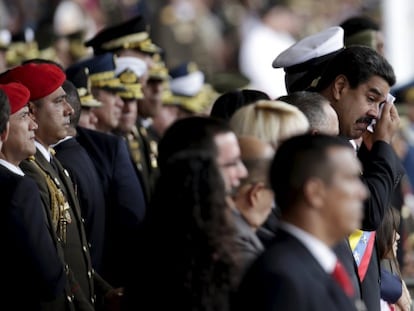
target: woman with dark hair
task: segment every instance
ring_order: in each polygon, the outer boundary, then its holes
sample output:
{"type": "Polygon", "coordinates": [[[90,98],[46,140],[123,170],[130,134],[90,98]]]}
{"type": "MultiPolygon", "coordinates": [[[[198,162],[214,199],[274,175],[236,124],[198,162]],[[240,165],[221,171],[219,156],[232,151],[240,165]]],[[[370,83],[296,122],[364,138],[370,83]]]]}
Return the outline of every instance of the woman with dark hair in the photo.
{"type": "Polygon", "coordinates": [[[126,289],[126,298],[127,310],[176,310],[187,311],[194,310],[217,311],[230,309],[230,297],[237,280],[237,253],[234,248],[234,232],[231,211],[231,201],[226,193],[223,178],[216,162],[216,151],[196,150],[183,150],[172,155],[163,165],[146,223],[144,261],[135,284],[126,289]]]}
{"type": "Polygon", "coordinates": [[[409,311],[411,306],[411,297],[401,274],[397,258],[396,256],[400,237],[398,230],[400,222],[400,215],[397,209],[390,207],[386,211],[381,224],[376,233],[377,239],[378,252],[381,263],[381,299],[382,301],[381,310],[400,310],[409,311]]]}

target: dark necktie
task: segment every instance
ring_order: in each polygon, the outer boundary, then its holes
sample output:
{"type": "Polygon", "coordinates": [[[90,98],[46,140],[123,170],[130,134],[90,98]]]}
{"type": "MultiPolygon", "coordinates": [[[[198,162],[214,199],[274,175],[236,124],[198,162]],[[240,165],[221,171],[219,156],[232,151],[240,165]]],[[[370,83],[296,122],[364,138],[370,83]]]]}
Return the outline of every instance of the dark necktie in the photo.
{"type": "Polygon", "coordinates": [[[55,151],[53,148],[49,148],[50,158],[50,163],[53,168],[57,174],[58,172],[59,174],[58,165],[57,167],[56,162],[54,158],[56,152],[55,151]]]}
{"type": "Polygon", "coordinates": [[[332,276],[335,280],[349,297],[353,297],[354,295],[354,289],[350,278],[347,272],[342,264],[338,259],[335,266],[335,267],[332,273],[332,276]]]}
{"type": "Polygon", "coordinates": [[[56,162],[53,156],[52,155],[50,162],[51,166],[52,166],[56,173],[59,173],[58,166],[57,167],[56,162]]]}

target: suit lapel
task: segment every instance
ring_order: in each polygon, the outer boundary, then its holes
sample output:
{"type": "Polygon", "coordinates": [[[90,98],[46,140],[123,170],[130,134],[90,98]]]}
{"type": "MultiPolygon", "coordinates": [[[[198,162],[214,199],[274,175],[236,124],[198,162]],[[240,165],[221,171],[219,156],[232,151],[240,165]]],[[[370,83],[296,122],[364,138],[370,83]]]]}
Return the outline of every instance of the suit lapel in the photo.
{"type": "Polygon", "coordinates": [[[312,278],[319,282],[323,282],[324,286],[327,290],[328,295],[336,306],[341,308],[337,310],[367,310],[362,306],[360,301],[353,301],[346,296],[342,289],[335,281],[323,268],[320,264],[305,246],[294,236],[280,228],[276,234],[276,239],[285,240],[292,240],[289,244],[301,258],[308,258],[306,262],[309,266],[309,271],[312,271],[312,278]]]}
{"type": "Polygon", "coordinates": [[[37,148],[35,156],[35,160],[41,169],[51,176],[51,177],[57,185],[63,192],[68,202],[72,208],[72,212],[75,213],[77,218],[81,217],[80,216],[80,209],[79,205],[78,200],[75,193],[72,182],[67,171],[60,163],[55,157],[54,160],[58,169],[57,172],[37,148]]]}
{"type": "Polygon", "coordinates": [[[56,178],[58,177],[55,172],[52,166],[51,165],[39,150],[40,149],[36,149],[35,158],[36,163],[40,166],[40,168],[54,178],[56,177],[56,178]]]}

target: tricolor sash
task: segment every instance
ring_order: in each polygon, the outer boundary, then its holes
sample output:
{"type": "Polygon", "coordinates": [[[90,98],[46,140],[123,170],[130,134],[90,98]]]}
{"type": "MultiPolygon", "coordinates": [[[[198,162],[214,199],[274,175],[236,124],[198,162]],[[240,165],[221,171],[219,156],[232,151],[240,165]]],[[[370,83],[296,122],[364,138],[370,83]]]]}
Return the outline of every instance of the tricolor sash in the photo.
{"type": "Polygon", "coordinates": [[[355,230],[349,237],[350,246],[356,263],[358,267],[358,272],[361,283],[364,279],[368,268],[374,245],[375,237],[375,231],[369,231],[355,230]]]}

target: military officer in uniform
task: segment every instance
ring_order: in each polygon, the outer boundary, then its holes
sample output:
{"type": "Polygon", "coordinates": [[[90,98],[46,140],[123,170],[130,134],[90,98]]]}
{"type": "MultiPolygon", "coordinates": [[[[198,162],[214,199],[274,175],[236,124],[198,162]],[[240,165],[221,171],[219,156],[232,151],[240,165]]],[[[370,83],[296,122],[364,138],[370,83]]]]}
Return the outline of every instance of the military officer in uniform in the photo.
{"type": "Polygon", "coordinates": [[[392,67],[381,55],[371,48],[362,46],[354,46],[343,48],[343,29],[339,27],[331,27],[322,32],[305,38],[281,53],[273,62],[273,67],[283,67],[286,73],[285,80],[288,91],[310,90],[318,92],[328,99],[339,117],[339,135],[354,140],[363,139],[362,143],[356,151],[358,157],[363,165],[362,179],[370,191],[370,196],[364,203],[364,217],[361,229],[351,234],[349,240],[345,240],[338,244],[335,251],[343,260],[356,288],[360,289],[357,293],[363,300],[368,310],[379,310],[380,288],[379,262],[375,245],[375,230],[380,225],[385,211],[390,205],[392,197],[404,171],[400,160],[394,151],[390,143],[398,128],[400,120],[398,112],[389,100],[388,94],[391,86],[395,84],[395,75],[392,67]],[[366,130],[373,120],[377,122],[372,135],[366,130]],[[378,113],[381,104],[384,108],[382,115],[378,113]]]}
{"type": "Polygon", "coordinates": [[[106,133],[111,133],[119,124],[122,109],[125,104],[117,92],[125,90],[125,88],[120,82],[119,78],[115,77],[115,56],[111,53],[106,53],[101,55],[90,57],[74,64],[68,68],[66,70],[68,76],[73,76],[80,70],[88,70],[88,74],[91,84],[91,90],[92,94],[97,100],[101,102],[101,106],[93,108],[93,112],[97,118],[96,130],[106,133]]]}
{"type": "MultiPolygon", "coordinates": [[[[103,251],[106,238],[105,226],[106,220],[105,213],[105,209],[101,208],[105,205],[103,186],[95,167],[91,159],[86,151],[76,140],[76,128],[79,118],[79,113],[71,115],[71,122],[69,127],[67,136],[52,147],[56,152],[56,157],[69,172],[75,183],[81,210],[81,214],[85,221],[85,228],[90,250],[93,268],[100,273],[102,272],[103,251]]],[[[67,101],[73,106],[72,102],[74,101],[73,96],[77,95],[77,89],[70,81],[66,80],[62,86],[67,96],[67,101]],[[70,92],[71,88],[75,90],[70,92]]]]}
{"type": "Polygon", "coordinates": [[[85,42],[85,46],[92,47],[95,55],[103,54],[110,51],[118,56],[131,56],[140,58],[147,62],[148,65],[151,69],[153,62],[153,55],[161,52],[161,48],[154,44],[151,39],[149,33],[149,26],[142,15],[137,15],[137,16],[117,25],[104,28],[92,38],[85,42]]]}
{"type": "Polygon", "coordinates": [[[148,67],[144,61],[135,57],[120,57],[116,59],[116,66],[115,73],[125,87],[125,91],[118,92],[119,96],[123,99],[124,103],[119,126],[113,132],[125,138],[127,143],[130,156],[133,163],[142,182],[147,201],[149,201],[153,188],[154,181],[151,176],[148,164],[151,160],[146,157],[149,153],[147,150],[148,146],[147,141],[144,141],[142,134],[137,126],[138,110],[138,101],[143,99],[144,95],[141,87],[142,83],[146,84],[148,67]]]}
{"type": "Polygon", "coordinates": [[[153,121],[149,129],[150,134],[155,132],[155,136],[159,139],[162,137],[166,129],[174,122],[178,119],[195,115],[209,115],[211,107],[217,96],[217,94],[213,89],[210,84],[205,83],[204,74],[194,62],[186,62],[170,70],[168,74],[169,80],[165,82],[166,86],[163,90],[162,101],[162,105],[159,113],[152,118],[153,121]]]}
{"type": "Polygon", "coordinates": [[[78,72],[74,72],[72,77],[67,76],[67,79],[71,81],[75,85],[81,104],[78,125],[89,129],[96,130],[96,124],[98,120],[94,112],[94,108],[98,108],[102,106],[102,103],[94,98],[91,91],[91,83],[89,77],[89,72],[88,68],[80,68],[78,72]]]}
{"type": "Polygon", "coordinates": [[[5,286],[0,297],[5,301],[12,303],[15,310],[41,310],[42,302],[50,301],[59,296],[63,296],[67,279],[62,261],[58,254],[44,214],[39,191],[35,182],[30,177],[26,176],[18,166],[24,159],[34,154],[36,150],[33,139],[37,124],[31,119],[27,105],[29,101],[30,91],[18,82],[0,85],[0,186],[0,194],[2,201],[0,234],[3,247],[7,251],[3,253],[2,260],[5,266],[2,276],[5,286]]]}
{"type": "Polygon", "coordinates": [[[205,82],[205,75],[194,62],[185,62],[170,70],[171,81],[170,82],[170,88],[172,95],[169,99],[166,100],[166,103],[178,106],[179,110],[178,118],[181,118],[196,115],[210,115],[210,111],[217,94],[213,91],[212,86],[205,82]]]}
{"type": "MultiPolygon", "coordinates": [[[[67,69],[67,75],[69,80],[73,79],[78,71],[87,68],[89,73],[88,77],[91,81],[91,89],[92,93],[87,96],[89,100],[96,95],[102,95],[98,98],[103,105],[110,105],[106,109],[111,110],[111,103],[121,100],[122,104],[117,115],[107,114],[97,115],[106,131],[95,131],[78,126],[76,139],[85,149],[91,158],[103,185],[105,198],[105,215],[106,219],[103,261],[103,277],[116,287],[122,287],[126,276],[130,273],[131,265],[135,264],[132,259],[134,252],[139,250],[138,242],[140,227],[145,215],[146,205],[142,184],[130,158],[127,145],[125,139],[114,135],[112,131],[118,127],[124,103],[120,96],[128,90],[115,75],[115,62],[114,55],[109,52],[75,64],[67,69]]],[[[139,94],[141,85],[132,82],[129,86],[139,94]]],[[[78,93],[82,99],[86,100],[85,95],[80,92],[84,87],[78,86],[78,93]]],[[[96,114],[101,108],[92,108],[96,114]]],[[[76,110],[85,108],[77,106],[76,110]]]]}
{"type": "Polygon", "coordinates": [[[160,63],[158,55],[162,52],[161,48],[154,44],[150,38],[149,29],[147,22],[143,16],[139,15],[119,24],[105,28],[98,33],[91,39],[84,44],[93,48],[95,56],[107,52],[111,52],[120,57],[134,57],[146,62],[148,66],[148,72],[145,77],[141,81],[144,98],[138,100],[138,115],[136,127],[138,131],[139,139],[143,142],[139,145],[140,153],[135,154],[146,161],[141,161],[142,171],[147,171],[150,180],[155,180],[158,174],[157,153],[157,141],[155,137],[151,135],[150,127],[152,123],[152,118],[159,112],[161,107],[166,76],[166,69],[162,68],[163,63],[160,63]]]}
{"type": "Polygon", "coordinates": [[[153,186],[159,174],[158,161],[158,144],[159,138],[153,126],[154,119],[161,113],[163,103],[170,93],[169,90],[169,82],[170,76],[164,62],[162,60],[160,54],[154,54],[152,66],[149,69],[148,78],[143,88],[143,98],[137,101],[138,109],[138,117],[136,121],[136,127],[143,144],[140,152],[145,159],[144,164],[146,165],[149,177],[153,186]]]}
{"type": "Polygon", "coordinates": [[[66,94],[61,86],[66,78],[64,73],[58,66],[48,63],[33,63],[29,62],[9,70],[0,76],[0,83],[6,83],[18,81],[28,88],[30,92],[30,99],[29,108],[39,126],[35,133],[36,154],[21,162],[20,166],[23,172],[35,180],[40,192],[45,214],[56,244],[63,257],[66,273],[69,280],[69,289],[66,293],[66,297],[59,297],[47,305],[44,309],[61,310],[65,304],[71,310],[94,310],[98,293],[110,298],[112,290],[111,286],[97,275],[91,265],[90,252],[84,228],[84,221],[81,216],[78,198],[75,192],[73,182],[68,172],[55,157],[51,146],[67,135],[67,130],[73,110],[66,100],[66,94]]]}

